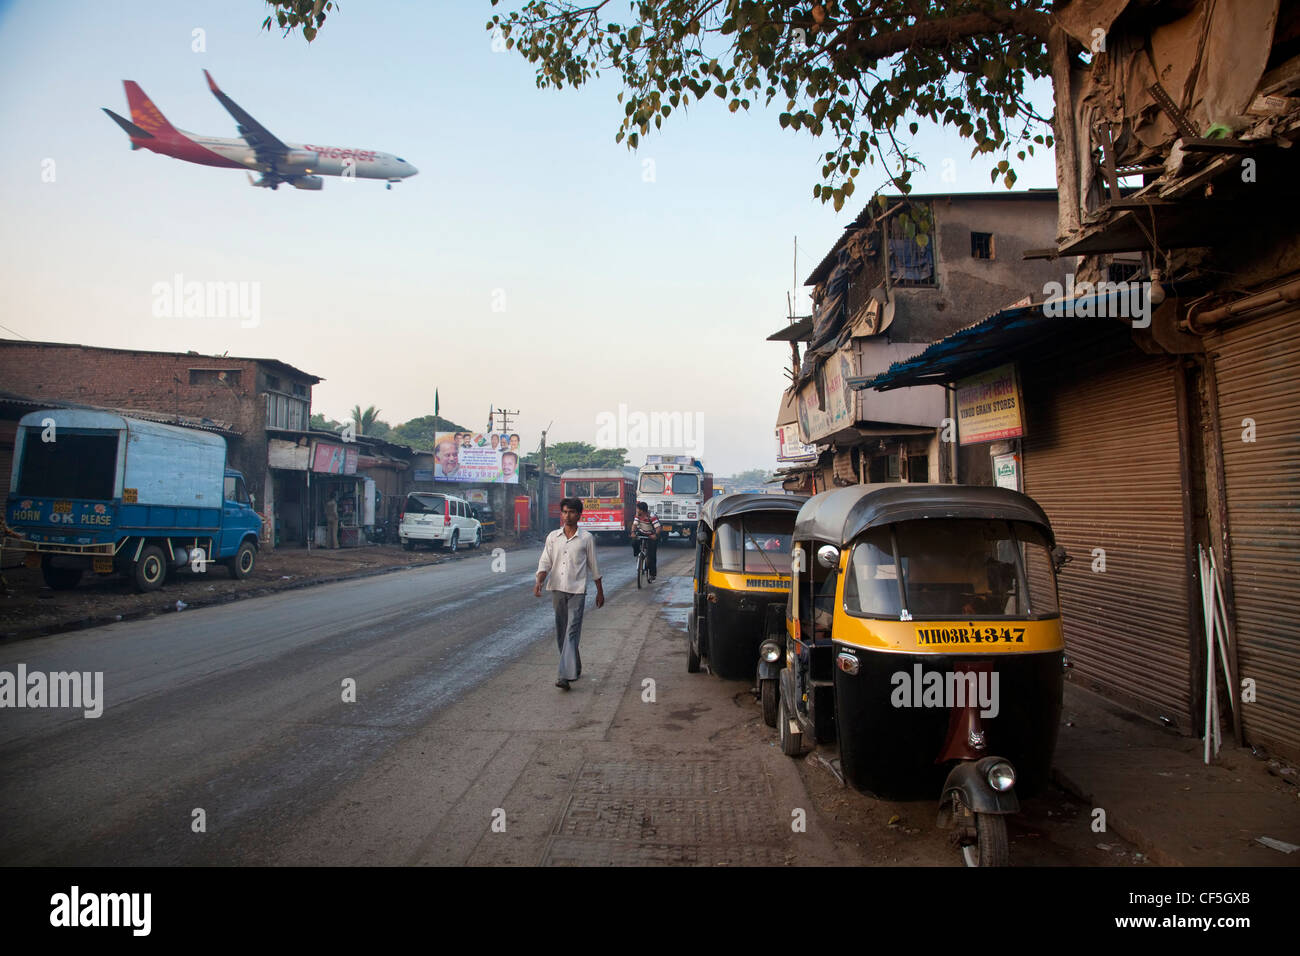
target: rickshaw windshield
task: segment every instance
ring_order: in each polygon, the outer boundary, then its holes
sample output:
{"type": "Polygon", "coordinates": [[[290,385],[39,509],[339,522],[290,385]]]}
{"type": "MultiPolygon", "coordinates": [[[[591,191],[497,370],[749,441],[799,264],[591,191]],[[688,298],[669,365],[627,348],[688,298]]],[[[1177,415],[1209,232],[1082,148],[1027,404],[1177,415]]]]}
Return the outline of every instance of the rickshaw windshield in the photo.
{"type": "Polygon", "coordinates": [[[791,564],[792,529],[794,516],[793,512],[779,515],[752,513],[722,520],[717,527],[717,541],[714,551],[714,567],[719,570],[769,574],[776,573],[788,574],[791,564]]]}
{"type": "Polygon", "coordinates": [[[1055,580],[1046,539],[1041,530],[1029,523],[974,519],[928,519],[902,522],[869,530],[853,545],[844,594],[847,611],[863,616],[899,618],[905,608],[913,619],[971,617],[1049,617],[1058,614],[1055,580]]]}

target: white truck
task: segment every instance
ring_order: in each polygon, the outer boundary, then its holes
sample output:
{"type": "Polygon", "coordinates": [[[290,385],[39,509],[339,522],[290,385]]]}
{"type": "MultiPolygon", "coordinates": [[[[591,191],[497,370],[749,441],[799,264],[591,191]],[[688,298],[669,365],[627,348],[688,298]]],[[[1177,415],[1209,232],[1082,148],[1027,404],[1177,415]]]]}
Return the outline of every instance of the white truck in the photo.
{"type": "Polygon", "coordinates": [[[661,535],[687,539],[693,546],[705,493],[705,472],[700,461],[689,456],[667,455],[650,455],[638,472],[637,501],[645,502],[662,523],[661,535]]]}

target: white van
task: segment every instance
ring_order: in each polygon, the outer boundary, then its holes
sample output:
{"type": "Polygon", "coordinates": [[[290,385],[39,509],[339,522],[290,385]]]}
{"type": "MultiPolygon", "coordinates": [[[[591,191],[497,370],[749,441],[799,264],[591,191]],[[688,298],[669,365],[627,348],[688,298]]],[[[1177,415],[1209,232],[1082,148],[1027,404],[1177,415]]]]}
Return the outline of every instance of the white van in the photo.
{"type": "Polygon", "coordinates": [[[417,543],[425,542],[435,544],[455,553],[462,544],[476,548],[482,543],[482,528],[469,503],[463,499],[449,494],[426,492],[410,492],[407,497],[399,522],[399,538],[404,549],[412,550],[417,543]]]}

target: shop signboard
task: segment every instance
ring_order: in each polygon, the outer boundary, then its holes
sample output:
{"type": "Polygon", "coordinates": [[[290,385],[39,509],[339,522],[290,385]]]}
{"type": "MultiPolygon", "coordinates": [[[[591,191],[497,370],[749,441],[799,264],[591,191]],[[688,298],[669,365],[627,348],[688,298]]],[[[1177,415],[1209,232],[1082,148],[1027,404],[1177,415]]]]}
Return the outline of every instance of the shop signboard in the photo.
{"type": "Polygon", "coordinates": [[[959,442],[964,445],[1023,437],[1022,402],[1014,364],[1012,363],[960,380],[956,384],[959,442]]]}
{"type": "Polygon", "coordinates": [[[854,360],[847,346],[828,358],[817,374],[819,381],[809,382],[798,393],[798,419],[801,441],[810,444],[854,425],[853,393],[848,390],[848,379],[855,375],[854,360]]]}
{"type": "Polygon", "coordinates": [[[819,458],[816,445],[804,444],[799,437],[799,428],[794,422],[776,428],[776,435],[778,443],[777,461],[786,463],[815,461],[819,458]]]}
{"type": "Polygon", "coordinates": [[[323,442],[319,442],[315,445],[311,471],[319,473],[332,474],[355,474],[359,456],[359,450],[354,447],[346,448],[342,445],[323,442]]]}
{"type": "Polygon", "coordinates": [[[442,433],[436,435],[434,474],[435,481],[518,484],[521,465],[520,435],[507,433],[462,431],[442,433]]]}
{"type": "Polygon", "coordinates": [[[994,456],[993,461],[994,482],[997,487],[1020,491],[1020,458],[1018,454],[1011,453],[994,456]]]}

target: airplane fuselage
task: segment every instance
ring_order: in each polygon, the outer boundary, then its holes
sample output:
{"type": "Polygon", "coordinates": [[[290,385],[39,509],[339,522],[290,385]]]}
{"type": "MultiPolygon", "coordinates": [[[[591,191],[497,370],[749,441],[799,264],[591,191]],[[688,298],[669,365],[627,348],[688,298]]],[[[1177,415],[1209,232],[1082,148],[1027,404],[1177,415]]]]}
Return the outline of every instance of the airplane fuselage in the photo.
{"type": "Polygon", "coordinates": [[[373,150],[283,142],[219,89],[212,77],[204,70],[211,91],[236,121],[239,138],[202,136],[174,127],[134,81],[123,81],[131,117],[127,119],[104,107],[104,111],[129,137],[133,150],[142,148],[191,163],[260,172],[263,177],[252,185],[274,189],[283,182],[300,189],[320,190],[323,176],[387,180],[389,185],[414,175],[419,171],[402,157],[373,150]]]}
{"type": "MultiPolygon", "coordinates": [[[[306,175],[352,176],[369,179],[397,180],[415,174],[415,167],[394,155],[372,150],[332,147],[320,145],[287,143],[296,152],[317,155],[314,161],[309,160],[301,164],[300,171],[306,175]]],[[[217,167],[238,168],[264,173],[272,171],[270,164],[259,162],[253,149],[242,139],[204,136],[177,129],[180,137],[132,141],[139,147],[189,162],[217,167]]]]}

